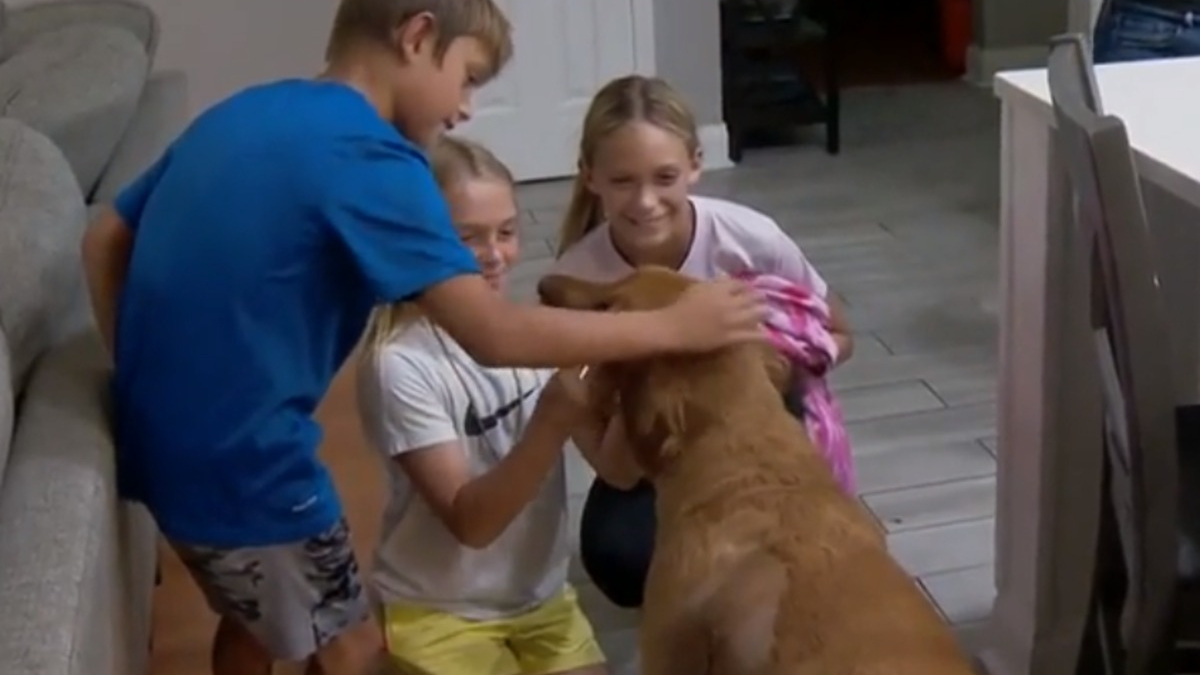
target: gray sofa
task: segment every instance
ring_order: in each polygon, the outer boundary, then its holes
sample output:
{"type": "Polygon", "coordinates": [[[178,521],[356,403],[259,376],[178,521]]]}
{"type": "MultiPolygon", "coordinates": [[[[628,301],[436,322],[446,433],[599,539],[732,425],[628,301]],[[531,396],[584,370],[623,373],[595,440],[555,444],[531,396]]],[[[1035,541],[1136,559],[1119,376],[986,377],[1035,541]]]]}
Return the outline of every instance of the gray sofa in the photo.
{"type": "Polygon", "coordinates": [[[92,324],[82,280],[79,244],[89,213],[157,157],[187,121],[186,86],[181,74],[150,74],[159,28],[151,10],[124,0],[52,1],[0,11],[0,458],[0,671],[6,675],[141,675],[147,671],[156,544],[156,528],[142,508],[117,501],[107,390],[111,365],[92,324]]]}

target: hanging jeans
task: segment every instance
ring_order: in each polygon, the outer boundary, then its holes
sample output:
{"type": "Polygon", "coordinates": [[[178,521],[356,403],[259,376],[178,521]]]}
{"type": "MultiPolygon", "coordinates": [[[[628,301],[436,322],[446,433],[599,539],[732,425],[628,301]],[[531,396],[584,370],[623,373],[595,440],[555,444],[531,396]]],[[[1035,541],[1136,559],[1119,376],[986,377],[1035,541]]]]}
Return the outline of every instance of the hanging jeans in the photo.
{"type": "Polygon", "coordinates": [[[1200,0],[1191,3],[1182,1],[1168,2],[1141,2],[1126,0],[1112,0],[1098,18],[1094,36],[1094,62],[1103,63],[1194,56],[1200,56],[1200,0]]]}

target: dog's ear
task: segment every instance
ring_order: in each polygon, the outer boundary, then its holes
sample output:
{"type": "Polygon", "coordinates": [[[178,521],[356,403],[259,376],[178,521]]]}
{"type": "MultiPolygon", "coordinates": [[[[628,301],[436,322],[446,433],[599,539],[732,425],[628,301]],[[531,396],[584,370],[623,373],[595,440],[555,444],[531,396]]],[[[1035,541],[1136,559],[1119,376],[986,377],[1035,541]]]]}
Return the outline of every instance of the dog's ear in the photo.
{"type": "Polygon", "coordinates": [[[714,422],[707,412],[689,405],[685,398],[680,397],[650,409],[627,400],[622,401],[628,439],[638,464],[649,478],[656,476],[672,463],[684,450],[687,438],[703,434],[702,429],[714,422]]]}
{"type": "Polygon", "coordinates": [[[646,475],[650,477],[656,476],[678,456],[681,449],[684,412],[681,405],[673,405],[663,409],[637,412],[626,410],[626,422],[630,445],[634,452],[636,461],[646,475]]]}
{"type": "Polygon", "coordinates": [[[540,300],[543,304],[553,307],[573,309],[600,310],[609,309],[615,289],[615,284],[595,283],[564,275],[555,274],[546,276],[539,281],[537,289],[540,300]]]}

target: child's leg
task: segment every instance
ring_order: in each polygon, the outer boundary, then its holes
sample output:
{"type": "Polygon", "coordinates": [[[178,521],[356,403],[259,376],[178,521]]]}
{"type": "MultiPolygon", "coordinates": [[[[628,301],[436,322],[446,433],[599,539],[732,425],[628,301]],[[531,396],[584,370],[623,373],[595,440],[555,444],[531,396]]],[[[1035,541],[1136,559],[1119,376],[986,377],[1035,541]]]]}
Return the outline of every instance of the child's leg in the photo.
{"type": "Polygon", "coordinates": [[[274,661],[317,661],[325,675],[369,675],[382,655],[382,638],[370,612],[345,523],[341,521],[328,531],[305,541],[275,546],[228,549],[172,544],[214,609],[222,618],[214,644],[213,663],[215,675],[263,675],[274,661]]]}
{"type": "Polygon", "coordinates": [[[382,617],[386,646],[394,671],[408,675],[520,675],[520,669],[507,642],[503,622],[493,621],[472,621],[439,611],[407,605],[391,604],[383,607],[382,617]]]}
{"type": "Polygon", "coordinates": [[[595,639],[592,628],[579,606],[574,589],[567,588],[560,594],[533,611],[508,621],[509,643],[521,668],[521,675],[604,675],[608,673],[603,653],[595,639]]]}
{"type": "Polygon", "coordinates": [[[653,551],[656,528],[653,487],[647,482],[642,482],[629,491],[617,489],[598,479],[591,486],[583,511],[580,529],[580,553],[583,566],[596,587],[613,603],[624,608],[636,608],[641,606],[645,581],[653,551]]]}
{"type": "Polygon", "coordinates": [[[220,619],[213,644],[211,658],[212,668],[214,675],[271,675],[273,661],[270,654],[240,623],[228,616],[224,616],[220,619]]]}

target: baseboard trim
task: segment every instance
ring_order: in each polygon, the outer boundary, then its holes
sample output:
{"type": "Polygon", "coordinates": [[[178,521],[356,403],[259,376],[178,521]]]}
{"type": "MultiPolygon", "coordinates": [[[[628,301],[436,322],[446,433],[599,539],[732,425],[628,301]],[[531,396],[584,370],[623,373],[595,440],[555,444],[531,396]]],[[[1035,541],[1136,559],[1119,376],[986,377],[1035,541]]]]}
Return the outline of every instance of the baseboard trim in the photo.
{"type": "Polygon", "coordinates": [[[970,45],[967,56],[967,72],[964,78],[970,83],[990,89],[996,73],[1009,70],[1046,67],[1049,50],[1046,44],[998,48],[982,48],[976,45],[970,45]]]}
{"type": "Polygon", "coordinates": [[[717,123],[701,126],[698,131],[699,138],[703,155],[703,163],[705,170],[716,170],[730,168],[735,164],[729,159],[729,145],[728,132],[724,123],[717,123]]]}

